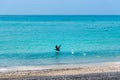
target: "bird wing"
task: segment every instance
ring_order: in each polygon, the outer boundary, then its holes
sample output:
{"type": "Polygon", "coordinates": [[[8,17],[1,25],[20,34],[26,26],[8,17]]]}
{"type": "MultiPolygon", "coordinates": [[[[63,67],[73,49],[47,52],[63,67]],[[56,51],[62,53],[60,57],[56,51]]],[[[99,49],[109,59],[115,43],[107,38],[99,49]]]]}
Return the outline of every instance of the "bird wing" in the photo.
{"type": "Polygon", "coordinates": [[[56,44],[55,48],[57,49],[58,47],[56,44]]]}
{"type": "Polygon", "coordinates": [[[61,46],[62,45],[59,45],[59,49],[61,46]]]}

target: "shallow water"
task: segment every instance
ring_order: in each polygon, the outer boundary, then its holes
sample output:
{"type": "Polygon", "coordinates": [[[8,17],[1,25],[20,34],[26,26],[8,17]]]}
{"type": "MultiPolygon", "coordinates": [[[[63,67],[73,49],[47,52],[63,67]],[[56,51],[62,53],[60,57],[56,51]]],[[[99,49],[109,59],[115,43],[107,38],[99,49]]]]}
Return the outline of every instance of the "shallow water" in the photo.
{"type": "Polygon", "coordinates": [[[120,51],[93,51],[89,52],[74,52],[74,54],[71,52],[60,52],[59,54],[54,52],[53,54],[53,52],[45,53],[18,53],[14,54],[16,53],[12,54],[0,54],[0,65],[1,63],[0,67],[7,67],[22,66],[41,66],[56,65],[60,65],[75,64],[86,64],[91,63],[106,62],[118,62],[120,58],[120,51]]]}
{"type": "Polygon", "coordinates": [[[39,16],[12,16],[12,19],[11,16],[0,16],[0,67],[21,66],[33,66],[48,65],[75,64],[85,64],[89,63],[106,62],[114,62],[119,61],[120,57],[120,16],[48,16],[43,16],[45,17],[39,16]],[[55,45],[62,45],[61,47],[61,51],[58,55],[55,51],[55,45]]]}

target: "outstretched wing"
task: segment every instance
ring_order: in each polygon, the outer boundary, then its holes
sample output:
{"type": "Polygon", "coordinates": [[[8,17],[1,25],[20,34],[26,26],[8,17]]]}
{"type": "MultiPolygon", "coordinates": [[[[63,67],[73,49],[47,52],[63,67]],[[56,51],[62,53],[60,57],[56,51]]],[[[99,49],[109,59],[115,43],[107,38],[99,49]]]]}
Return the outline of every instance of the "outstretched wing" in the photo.
{"type": "Polygon", "coordinates": [[[56,44],[55,48],[57,49],[58,47],[56,44]]]}
{"type": "Polygon", "coordinates": [[[58,48],[62,47],[61,46],[60,44],[58,48]]]}

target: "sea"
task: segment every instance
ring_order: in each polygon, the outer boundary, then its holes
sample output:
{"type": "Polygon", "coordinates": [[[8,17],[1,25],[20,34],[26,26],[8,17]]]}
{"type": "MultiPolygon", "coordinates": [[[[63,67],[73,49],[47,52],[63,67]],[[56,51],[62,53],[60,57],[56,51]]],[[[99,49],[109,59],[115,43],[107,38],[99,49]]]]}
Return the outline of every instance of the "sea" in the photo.
{"type": "Polygon", "coordinates": [[[118,15],[0,15],[0,68],[6,68],[20,66],[37,66],[62,65],[83,64],[87,64],[91,63],[92,64],[96,63],[113,62],[120,62],[120,16],[118,15]],[[55,50],[55,45],[61,45],[60,50],[59,52],[55,50]]]}

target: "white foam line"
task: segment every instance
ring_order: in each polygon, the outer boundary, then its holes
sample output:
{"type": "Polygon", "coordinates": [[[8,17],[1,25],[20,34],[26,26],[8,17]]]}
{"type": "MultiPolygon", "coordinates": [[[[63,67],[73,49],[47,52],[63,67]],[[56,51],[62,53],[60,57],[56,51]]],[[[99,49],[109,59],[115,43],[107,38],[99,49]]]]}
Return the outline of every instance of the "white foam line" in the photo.
{"type": "Polygon", "coordinates": [[[6,68],[0,68],[0,72],[5,72],[9,70],[6,68]]]}
{"type": "Polygon", "coordinates": [[[58,65],[44,66],[20,66],[5,68],[0,68],[0,72],[4,72],[15,71],[19,71],[32,70],[38,70],[51,69],[58,69],[69,68],[73,68],[84,67],[97,66],[114,66],[112,65],[116,66],[120,66],[120,62],[105,62],[107,63],[102,63],[88,64],[74,64],[66,65],[68,64],[64,65],[58,65]]]}

